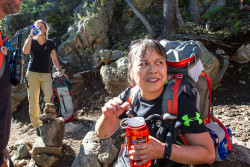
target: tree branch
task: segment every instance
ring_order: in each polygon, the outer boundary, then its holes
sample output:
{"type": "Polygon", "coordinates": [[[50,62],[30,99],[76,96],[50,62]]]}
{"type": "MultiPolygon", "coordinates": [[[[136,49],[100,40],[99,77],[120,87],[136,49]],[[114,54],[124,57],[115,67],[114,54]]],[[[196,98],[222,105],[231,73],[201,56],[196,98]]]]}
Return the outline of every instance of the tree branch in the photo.
{"type": "Polygon", "coordinates": [[[151,36],[154,37],[156,35],[150,24],[148,22],[138,10],[131,4],[130,0],[125,0],[127,4],[128,4],[131,9],[132,7],[132,9],[137,16],[142,22],[146,27],[151,36]]]}

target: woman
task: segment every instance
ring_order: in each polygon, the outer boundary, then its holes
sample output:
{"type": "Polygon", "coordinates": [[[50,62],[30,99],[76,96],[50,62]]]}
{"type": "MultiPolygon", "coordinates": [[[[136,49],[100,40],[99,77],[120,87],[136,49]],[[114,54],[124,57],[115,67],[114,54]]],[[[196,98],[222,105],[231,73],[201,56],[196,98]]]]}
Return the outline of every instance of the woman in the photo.
{"type": "MultiPolygon", "coordinates": [[[[128,56],[128,62],[129,78],[139,86],[140,90],[138,97],[136,97],[136,103],[132,110],[134,111],[134,115],[146,118],[150,115],[155,114],[162,115],[162,95],[166,86],[165,85],[167,78],[167,71],[165,50],[157,41],[150,39],[142,39],[135,41],[131,44],[128,56]]],[[[150,140],[151,142],[133,146],[132,150],[130,150],[129,155],[131,159],[139,161],[134,165],[142,165],[151,160],[160,159],[160,163],[159,166],[177,166],[183,164],[210,164],[214,161],[215,155],[214,147],[209,134],[203,123],[199,125],[198,121],[192,121],[192,125],[188,127],[182,125],[181,130],[185,135],[190,145],[188,146],[173,144],[168,147],[168,143],[164,143],[156,139],[155,130],[153,127],[159,126],[153,120],[151,123],[147,124],[149,128],[150,140]]],[[[126,95],[129,90],[129,88],[119,95],[120,96],[112,99],[107,102],[102,109],[102,114],[96,124],[95,131],[98,137],[103,139],[109,137],[114,134],[117,129],[119,128],[121,119],[126,118],[126,112],[123,112],[128,109],[130,103],[126,102],[126,95]]],[[[194,101],[189,96],[182,92],[178,99],[179,107],[177,120],[184,122],[180,119],[184,115],[188,115],[188,119],[194,117],[197,111],[194,101]]],[[[121,163],[118,158],[118,166],[125,166],[121,163]]]]}
{"type": "Polygon", "coordinates": [[[45,22],[41,20],[37,20],[34,24],[35,28],[32,29],[30,34],[26,40],[23,49],[23,53],[31,55],[26,76],[28,83],[28,89],[29,109],[29,113],[31,121],[33,127],[36,131],[38,136],[40,135],[39,126],[41,123],[39,117],[41,113],[39,105],[39,101],[40,87],[44,94],[44,99],[45,103],[49,103],[51,98],[53,94],[52,84],[51,69],[52,71],[51,64],[51,58],[56,68],[61,76],[62,73],[56,53],[56,48],[55,44],[52,40],[48,39],[48,30],[49,28],[45,22]],[[37,28],[41,28],[41,32],[38,36],[34,36],[33,31],[37,28]]]}

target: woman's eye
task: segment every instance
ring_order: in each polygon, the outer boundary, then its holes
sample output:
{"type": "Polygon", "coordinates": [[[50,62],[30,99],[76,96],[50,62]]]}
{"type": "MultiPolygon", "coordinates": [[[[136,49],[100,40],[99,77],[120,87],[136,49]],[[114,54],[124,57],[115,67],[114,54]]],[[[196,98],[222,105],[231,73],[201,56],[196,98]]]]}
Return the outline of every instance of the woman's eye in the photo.
{"type": "Polygon", "coordinates": [[[164,62],[160,61],[157,61],[156,64],[162,64],[164,62]]]}
{"type": "Polygon", "coordinates": [[[141,65],[139,66],[144,66],[148,64],[149,63],[143,62],[139,64],[141,65]]]}

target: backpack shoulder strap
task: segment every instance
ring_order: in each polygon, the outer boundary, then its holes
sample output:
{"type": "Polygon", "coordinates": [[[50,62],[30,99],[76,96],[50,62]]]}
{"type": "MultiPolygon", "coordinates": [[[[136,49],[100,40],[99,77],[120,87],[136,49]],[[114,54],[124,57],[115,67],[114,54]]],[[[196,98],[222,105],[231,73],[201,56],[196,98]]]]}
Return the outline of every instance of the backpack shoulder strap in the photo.
{"type": "Polygon", "coordinates": [[[1,32],[0,30],[0,78],[1,78],[4,72],[5,68],[6,61],[6,57],[5,56],[7,55],[7,51],[6,47],[3,46],[3,43],[7,41],[9,38],[10,37],[4,38],[1,32]]]}
{"type": "Polygon", "coordinates": [[[5,69],[6,59],[5,55],[0,51],[0,80],[3,74],[5,69]]]}
{"type": "Polygon", "coordinates": [[[209,76],[203,71],[200,75],[206,77],[208,87],[209,93],[209,104],[208,111],[208,115],[207,119],[204,120],[204,123],[210,123],[211,121],[211,111],[210,113],[211,105],[211,80],[209,76]]]}
{"type": "Polygon", "coordinates": [[[129,117],[133,117],[134,115],[133,111],[130,109],[134,108],[134,107],[136,103],[136,99],[138,99],[135,97],[138,97],[140,91],[139,90],[139,86],[138,86],[134,84],[135,85],[131,85],[128,92],[127,91],[126,97],[124,101],[128,101],[126,102],[130,103],[130,106],[127,112],[126,113],[127,116],[129,117]]]}
{"type": "Polygon", "coordinates": [[[183,74],[175,74],[168,83],[167,87],[165,89],[163,95],[162,104],[162,108],[163,116],[166,113],[172,113],[176,115],[178,115],[178,97],[185,88],[185,85],[181,83],[183,76],[183,74]]]}

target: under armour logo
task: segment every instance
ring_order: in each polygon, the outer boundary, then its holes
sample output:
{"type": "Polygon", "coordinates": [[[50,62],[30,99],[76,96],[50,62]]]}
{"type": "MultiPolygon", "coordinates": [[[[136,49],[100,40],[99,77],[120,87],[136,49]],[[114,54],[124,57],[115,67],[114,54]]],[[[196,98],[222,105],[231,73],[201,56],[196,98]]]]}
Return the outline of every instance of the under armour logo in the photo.
{"type": "Polygon", "coordinates": [[[187,114],[182,117],[183,122],[184,120],[184,125],[186,126],[190,126],[190,122],[192,121],[196,121],[196,119],[199,123],[200,125],[202,123],[202,119],[200,119],[200,114],[196,112],[196,117],[190,118],[189,119],[187,114]]]}

